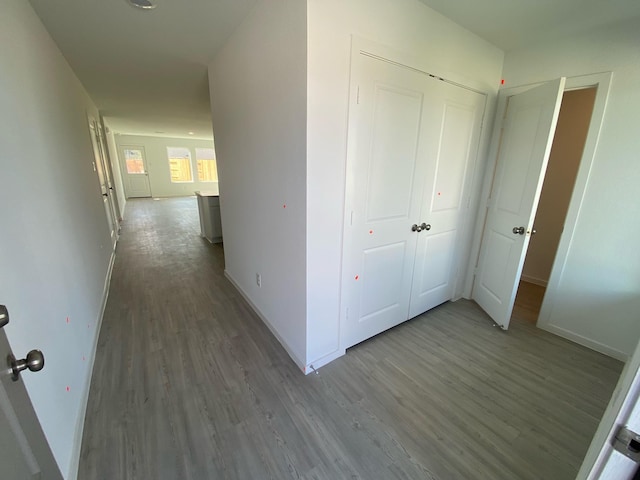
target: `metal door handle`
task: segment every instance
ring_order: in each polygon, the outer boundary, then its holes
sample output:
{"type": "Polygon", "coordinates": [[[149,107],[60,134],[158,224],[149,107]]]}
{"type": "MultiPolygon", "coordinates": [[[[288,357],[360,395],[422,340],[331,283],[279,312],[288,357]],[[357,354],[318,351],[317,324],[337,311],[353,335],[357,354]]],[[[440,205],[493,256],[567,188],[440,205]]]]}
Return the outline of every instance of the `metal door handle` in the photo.
{"type": "Polygon", "coordinates": [[[28,369],[33,372],[39,372],[44,366],[44,354],[39,350],[32,350],[27,355],[25,359],[16,360],[16,359],[11,353],[7,359],[12,372],[12,380],[15,381],[19,379],[21,371],[28,369]]]}
{"type": "Polygon", "coordinates": [[[524,235],[525,231],[525,227],[521,226],[519,227],[513,227],[512,232],[515,234],[524,235]]]}
{"type": "Polygon", "coordinates": [[[0,328],[4,327],[5,326],[9,323],[9,314],[7,309],[5,305],[0,305],[0,328]]]}
{"type": "Polygon", "coordinates": [[[414,232],[418,232],[418,233],[424,230],[428,230],[427,231],[431,229],[431,225],[423,222],[421,225],[413,224],[411,230],[414,232]]]}

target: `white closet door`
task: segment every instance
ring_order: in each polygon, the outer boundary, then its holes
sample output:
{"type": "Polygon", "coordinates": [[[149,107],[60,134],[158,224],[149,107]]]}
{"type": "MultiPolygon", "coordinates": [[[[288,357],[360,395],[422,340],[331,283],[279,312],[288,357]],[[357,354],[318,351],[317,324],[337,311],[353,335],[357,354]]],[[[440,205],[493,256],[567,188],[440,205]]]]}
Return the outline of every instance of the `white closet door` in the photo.
{"type": "Polygon", "coordinates": [[[439,107],[434,100],[433,87],[438,81],[412,70],[360,54],[354,61],[359,62],[355,70],[361,82],[351,101],[349,142],[356,142],[351,144],[347,184],[348,201],[346,235],[350,237],[345,260],[344,291],[349,298],[343,336],[344,347],[351,346],[407,320],[408,316],[416,244],[419,234],[410,228],[419,220],[427,165],[426,158],[434,153],[433,145],[423,140],[429,131],[438,128],[438,122],[433,120],[433,111],[439,107]]]}
{"type": "Polygon", "coordinates": [[[476,163],[486,96],[443,82],[438,82],[430,88],[437,88],[438,110],[431,113],[439,119],[439,126],[429,133],[429,142],[436,145],[436,152],[428,160],[427,180],[421,209],[420,224],[424,223],[428,227],[419,233],[412,286],[409,317],[412,318],[453,298],[463,242],[463,228],[469,207],[470,183],[476,163]]]}

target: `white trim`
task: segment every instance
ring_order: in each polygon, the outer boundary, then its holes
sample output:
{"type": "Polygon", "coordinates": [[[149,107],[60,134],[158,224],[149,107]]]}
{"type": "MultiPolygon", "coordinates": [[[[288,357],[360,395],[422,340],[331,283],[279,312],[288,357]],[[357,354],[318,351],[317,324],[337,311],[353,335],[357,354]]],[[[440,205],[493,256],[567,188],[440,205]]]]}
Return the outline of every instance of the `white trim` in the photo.
{"type": "Polygon", "coordinates": [[[224,275],[236,289],[257,315],[269,329],[284,348],[294,362],[300,369],[303,373],[307,374],[305,363],[298,358],[293,352],[293,350],[257,306],[251,301],[249,297],[226,269],[224,271],[224,275]]]}
{"type": "Polygon", "coordinates": [[[337,350],[320,358],[308,363],[304,370],[305,375],[311,373],[315,370],[319,369],[323,366],[342,356],[346,354],[346,350],[342,349],[337,350]],[[313,369],[309,368],[313,365],[313,369]]]}
{"type": "Polygon", "coordinates": [[[569,330],[549,324],[545,325],[538,325],[539,328],[567,339],[608,356],[612,357],[626,363],[630,356],[627,353],[620,351],[600,342],[595,341],[587,337],[575,333],[569,330]]]}
{"type": "Polygon", "coordinates": [[[76,421],[73,443],[69,465],[67,470],[68,474],[67,480],[76,480],[78,475],[79,466],[83,435],[84,426],[90,391],[92,377],[101,327],[107,303],[113,268],[116,254],[115,245],[111,255],[104,283],[101,307],[96,323],[95,335],[92,348],[88,355],[87,362],[88,370],[83,390],[80,397],[80,409],[76,421]]]}

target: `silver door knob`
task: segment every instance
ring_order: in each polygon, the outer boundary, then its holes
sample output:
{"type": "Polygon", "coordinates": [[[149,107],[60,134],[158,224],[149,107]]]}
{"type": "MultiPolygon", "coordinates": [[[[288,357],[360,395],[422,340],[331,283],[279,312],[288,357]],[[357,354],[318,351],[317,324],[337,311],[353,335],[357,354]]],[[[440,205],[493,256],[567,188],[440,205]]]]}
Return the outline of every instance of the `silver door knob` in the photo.
{"type": "Polygon", "coordinates": [[[513,227],[512,232],[515,234],[524,235],[525,231],[525,227],[521,226],[519,227],[513,227]]]}
{"type": "Polygon", "coordinates": [[[430,224],[422,223],[421,226],[422,230],[427,230],[428,232],[431,228],[431,226],[430,224]]]}
{"type": "Polygon", "coordinates": [[[28,369],[33,372],[39,372],[44,366],[44,354],[39,350],[31,350],[25,359],[16,360],[13,355],[9,355],[8,360],[9,365],[12,371],[12,378],[15,382],[19,379],[21,371],[28,369]]]}
{"type": "Polygon", "coordinates": [[[413,224],[411,228],[412,231],[415,232],[419,232],[421,231],[421,227],[416,224],[413,224]]]}

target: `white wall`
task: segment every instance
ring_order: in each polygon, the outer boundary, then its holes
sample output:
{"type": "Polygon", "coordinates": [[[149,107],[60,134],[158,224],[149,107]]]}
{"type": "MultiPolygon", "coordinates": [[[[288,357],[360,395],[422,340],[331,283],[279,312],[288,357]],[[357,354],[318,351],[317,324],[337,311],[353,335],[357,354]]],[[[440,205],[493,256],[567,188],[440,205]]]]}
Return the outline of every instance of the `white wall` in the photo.
{"type": "Polygon", "coordinates": [[[42,349],[46,360],[44,371],[34,374],[24,374],[23,379],[58,464],[66,479],[75,477],[81,438],[81,431],[98,331],[105,282],[112,253],[108,228],[97,176],[92,167],[93,154],[86,115],[99,116],[82,86],[28,3],[23,0],[3,0],[0,4],[0,164],[0,272],[0,303],[7,305],[12,321],[5,329],[14,353],[21,357],[34,348],[42,349]]]}
{"type": "MultiPolygon", "coordinates": [[[[217,182],[200,182],[197,177],[196,148],[214,148],[214,141],[193,139],[143,136],[136,136],[116,133],[115,137],[118,147],[118,155],[122,161],[123,156],[122,149],[125,145],[143,146],[145,151],[148,175],[152,196],[157,197],[184,196],[193,195],[195,191],[205,191],[217,186],[217,182]],[[191,153],[191,162],[193,182],[179,183],[172,183],[170,179],[170,171],[167,151],[167,147],[181,147],[188,148],[191,153]]],[[[121,172],[124,176],[126,171],[120,161],[121,172]]]]}
{"type": "Polygon", "coordinates": [[[593,109],[596,88],[569,91],[564,93],[552,148],[550,155],[534,224],[537,231],[536,235],[531,237],[522,274],[522,279],[545,287],[548,282],[559,243],[584,147],[593,109]]]}
{"type": "Polygon", "coordinates": [[[266,0],[258,3],[209,66],[210,89],[220,185],[222,224],[224,235],[226,273],[269,325],[299,366],[305,365],[306,324],[305,287],[306,161],[306,2],[299,0],[266,0]],[[256,285],[256,273],[262,274],[262,288],[256,285]]]}
{"type": "Polygon", "coordinates": [[[573,76],[613,70],[614,76],[600,139],[563,271],[558,273],[558,289],[553,306],[548,308],[544,327],[569,337],[616,351],[622,356],[631,354],[640,337],[638,314],[640,310],[640,250],[637,246],[640,235],[640,163],[637,156],[640,151],[640,136],[637,128],[640,122],[640,36],[636,19],[587,34],[509,52],[506,56],[503,75],[509,85],[520,85],[547,80],[560,76],[573,76]]]}
{"type": "MultiPolygon", "coordinates": [[[[406,63],[488,93],[490,98],[488,117],[492,115],[494,99],[499,86],[503,55],[500,50],[415,0],[308,0],[308,109],[307,160],[307,326],[307,364],[315,363],[316,367],[340,353],[339,338],[342,245],[351,45],[351,34],[375,42],[396,51],[406,63]]],[[[474,199],[478,197],[481,172],[484,164],[481,160],[476,181],[474,199]]],[[[481,151],[485,150],[489,132],[486,128],[481,151]]]]}

